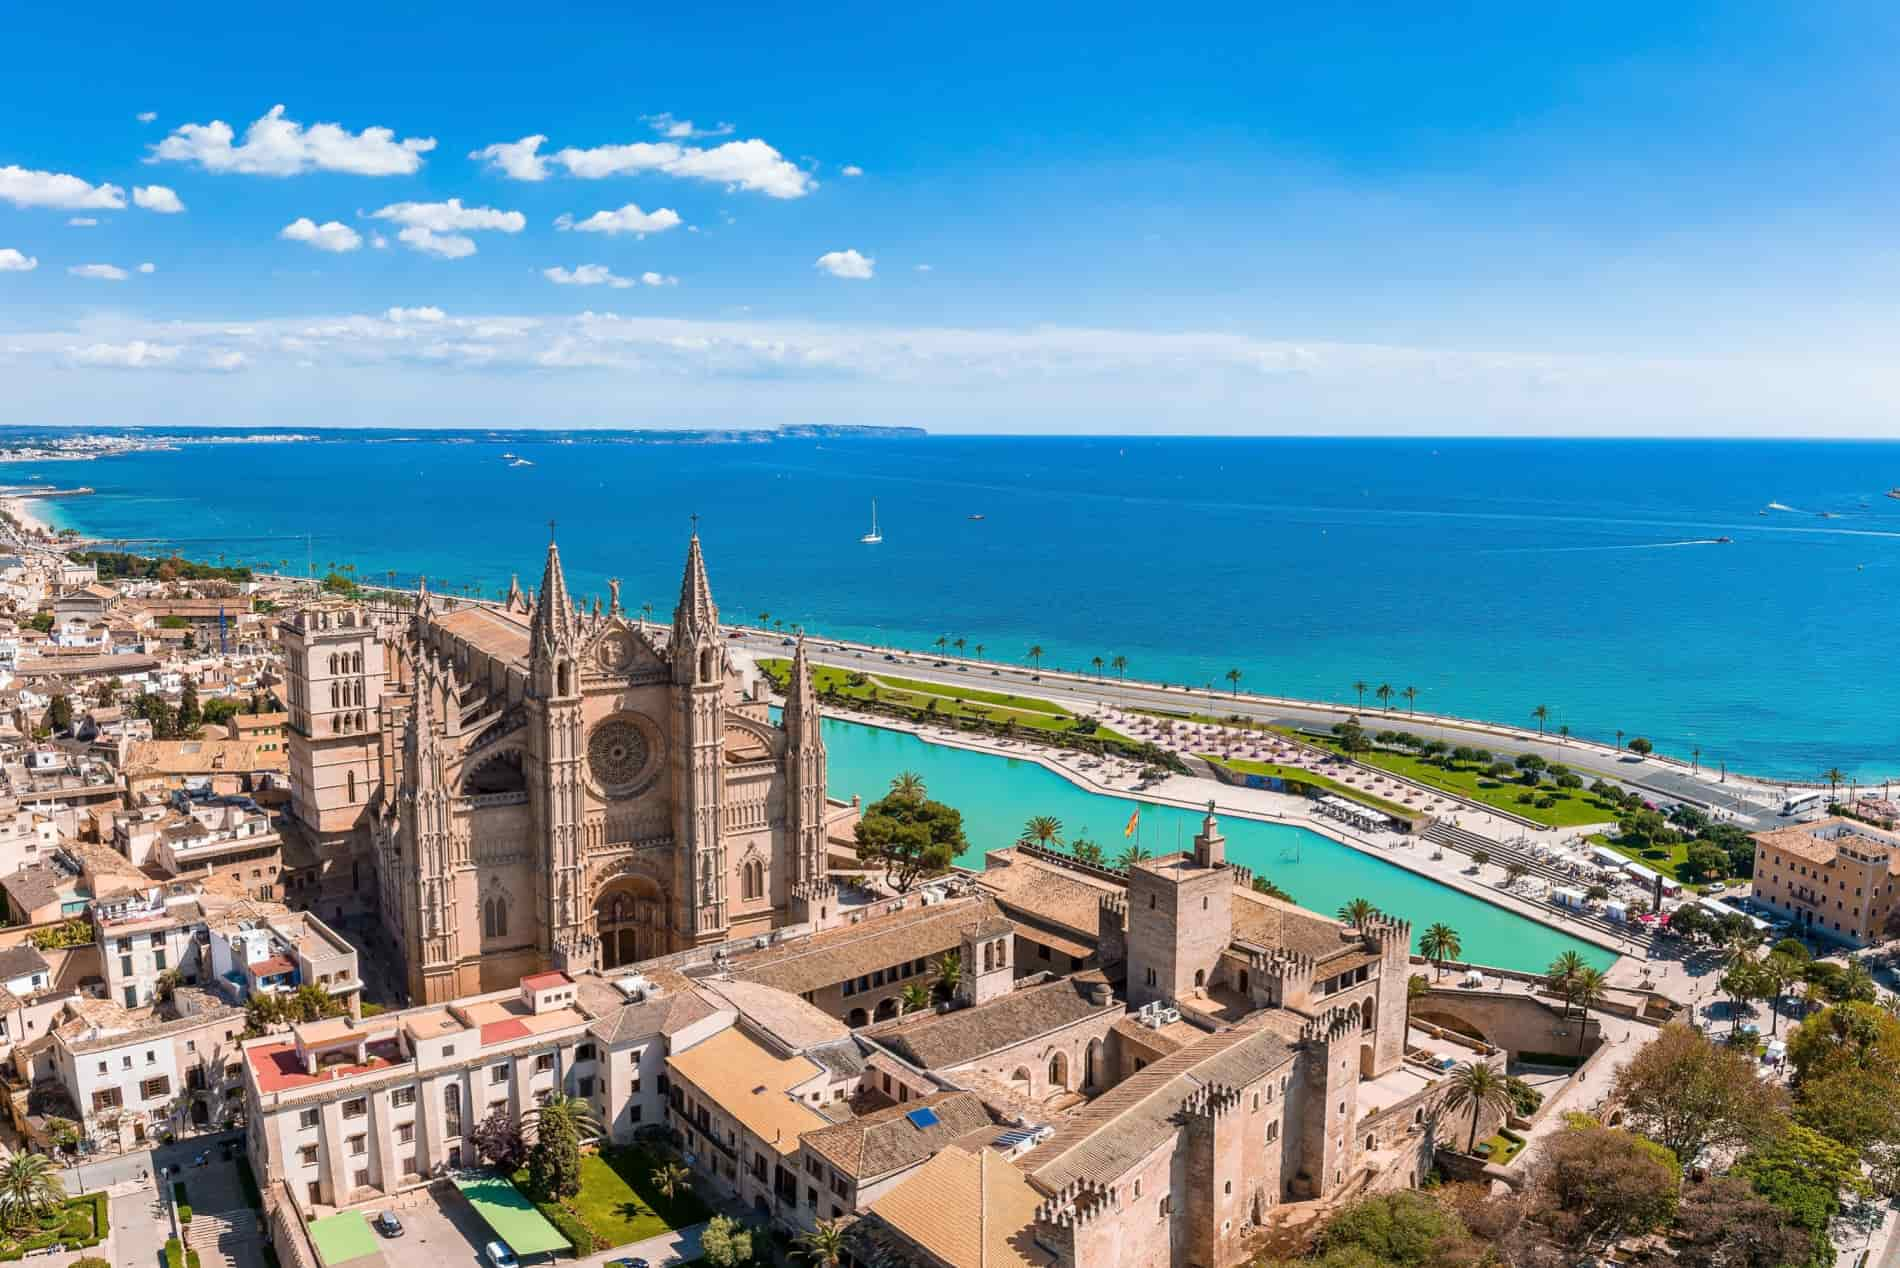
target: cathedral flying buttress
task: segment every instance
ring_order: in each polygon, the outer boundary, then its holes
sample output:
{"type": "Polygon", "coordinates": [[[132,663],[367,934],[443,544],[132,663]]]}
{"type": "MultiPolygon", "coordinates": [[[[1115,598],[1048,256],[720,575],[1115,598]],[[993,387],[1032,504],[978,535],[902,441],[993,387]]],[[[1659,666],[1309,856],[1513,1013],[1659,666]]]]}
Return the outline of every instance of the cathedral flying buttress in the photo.
{"type": "Polygon", "coordinates": [[[501,606],[456,602],[422,593],[409,626],[388,638],[384,752],[393,754],[392,786],[369,825],[382,882],[384,928],[403,955],[413,1001],[437,1001],[509,985],[542,968],[603,969],[789,924],[795,887],[824,876],[826,762],[816,702],[801,646],[782,722],[770,721],[765,680],[746,658],[729,655],[697,533],[691,538],[672,625],[659,627],[623,611],[616,581],[606,605],[577,606],[569,595],[557,545],[548,545],[540,586],[530,595],[514,583],[501,606]]]}

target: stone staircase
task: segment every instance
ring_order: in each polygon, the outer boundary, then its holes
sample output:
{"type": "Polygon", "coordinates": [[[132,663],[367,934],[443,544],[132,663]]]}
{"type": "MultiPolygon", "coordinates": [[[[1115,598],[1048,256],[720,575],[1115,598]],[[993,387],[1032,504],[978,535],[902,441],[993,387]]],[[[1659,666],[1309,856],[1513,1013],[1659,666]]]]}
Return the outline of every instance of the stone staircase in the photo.
{"type": "MultiPolygon", "coordinates": [[[[1503,843],[1443,821],[1433,821],[1421,835],[1424,840],[1469,855],[1481,849],[1487,853],[1492,863],[1503,866],[1515,863],[1525,868],[1529,874],[1563,887],[1576,887],[1577,879],[1518,847],[1503,843]]],[[[1568,912],[1568,916],[1575,923],[1623,938],[1630,936],[1629,927],[1595,914],[1568,912]]]]}
{"type": "Polygon", "coordinates": [[[188,1244],[199,1253],[203,1268],[217,1268],[221,1265],[231,1268],[260,1268],[264,1261],[262,1251],[263,1237],[257,1212],[246,1207],[224,1212],[195,1211],[189,1229],[188,1244]]]}

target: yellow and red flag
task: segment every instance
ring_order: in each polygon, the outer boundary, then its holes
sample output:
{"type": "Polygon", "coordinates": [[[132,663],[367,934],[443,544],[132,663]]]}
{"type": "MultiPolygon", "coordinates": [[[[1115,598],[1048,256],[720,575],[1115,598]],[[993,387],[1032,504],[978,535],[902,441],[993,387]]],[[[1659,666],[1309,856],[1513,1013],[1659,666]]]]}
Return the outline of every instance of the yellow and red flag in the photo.
{"type": "Polygon", "coordinates": [[[1134,836],[1138,827],[1141,811],[1138,804],[1131,814],[1124,829],[1124,837],[1134,836]]]}

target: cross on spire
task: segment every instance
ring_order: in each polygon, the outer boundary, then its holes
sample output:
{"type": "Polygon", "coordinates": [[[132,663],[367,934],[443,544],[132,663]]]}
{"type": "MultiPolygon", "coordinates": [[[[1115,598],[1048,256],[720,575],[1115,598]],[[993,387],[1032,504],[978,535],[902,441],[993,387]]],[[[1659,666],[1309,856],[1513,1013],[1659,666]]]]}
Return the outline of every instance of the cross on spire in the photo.
{"type": "Polygon", "coordinates": [[[697,536],[697,526],[700,518],[699,514],[695,512],[690,514],[690,518],[692,526],[692,532],[693,536],[697,536]]]}
{"type": "Polygon", "coordinates": [[[554,541],[557,524],[556,519],[550,518],[547,523],[550,533],[550,541],[554,541]]]}

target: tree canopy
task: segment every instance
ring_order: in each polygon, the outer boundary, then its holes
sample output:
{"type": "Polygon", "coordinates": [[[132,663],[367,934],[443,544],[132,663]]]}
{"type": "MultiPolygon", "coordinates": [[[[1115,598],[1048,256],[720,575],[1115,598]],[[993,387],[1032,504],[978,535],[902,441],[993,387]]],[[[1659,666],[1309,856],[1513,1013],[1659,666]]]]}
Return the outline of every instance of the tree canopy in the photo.
{"type": "Polygon", "coordinates": [[[901,893],[909,890],[922,878],[948,870],[957,855],[968,847],[959,810],[927,797],[895,790],[865,810],[855,830],[858,859],[884,869],[886,882],[901,893]]]}

